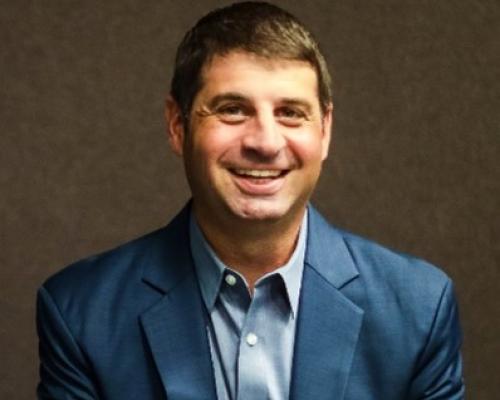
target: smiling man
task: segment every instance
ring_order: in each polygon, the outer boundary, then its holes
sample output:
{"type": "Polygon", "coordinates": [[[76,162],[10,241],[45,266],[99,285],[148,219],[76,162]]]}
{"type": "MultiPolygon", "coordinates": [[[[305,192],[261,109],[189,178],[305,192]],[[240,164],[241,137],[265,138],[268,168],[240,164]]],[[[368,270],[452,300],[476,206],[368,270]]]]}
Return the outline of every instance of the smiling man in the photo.
{"type": "Polygon", "coordinates": [[[76,263],[47,280],[39,291],[37,320],[40,343],[39,399],[252,399],[353,400],[462,399],[464,395],[460,355],[461,335],[451,281],[446,275],[426,262],[395,252],[329,225],[308,202],[328,153],[333,110],[327,66],[311,34],[290,13],[269,4],[248,2],[217,9],[200,20],[186,35],[178,49],[172,86],[166,107],[167,129],[172,150],[183,159],[193,198],[168,226],[103,254],[76,263]]]}

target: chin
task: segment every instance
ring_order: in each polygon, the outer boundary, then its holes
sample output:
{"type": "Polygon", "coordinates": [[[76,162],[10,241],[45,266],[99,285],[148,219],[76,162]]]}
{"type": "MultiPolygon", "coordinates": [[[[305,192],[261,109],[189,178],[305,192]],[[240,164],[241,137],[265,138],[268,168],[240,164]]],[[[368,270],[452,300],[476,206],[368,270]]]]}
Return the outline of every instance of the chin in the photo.
{"type": "Polygon", "coordinates": [[[238,217],[246,220],[265,221],[276,221],[281,219],[287,215],[291,210],[290,205],[262,200],[256,200],[252,199],[235,203],[229,205],[231,212],[238,217]]]}

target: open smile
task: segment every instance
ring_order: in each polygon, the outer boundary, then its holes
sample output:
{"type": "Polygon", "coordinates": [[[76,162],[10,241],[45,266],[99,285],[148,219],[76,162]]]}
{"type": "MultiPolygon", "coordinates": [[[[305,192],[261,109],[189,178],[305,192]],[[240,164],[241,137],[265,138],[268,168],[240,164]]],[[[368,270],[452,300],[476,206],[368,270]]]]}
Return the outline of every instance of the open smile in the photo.
{"type": "Polygon", "coordinates": [[[289,172],[291,170],[281,169],[253,169],[233,168],[229,170],[231,173],[237,186],[244,194],[256,196],[269,196],[278,192],[284,184],[285,177],[289,172]]]}
{"type": "Polygon", "coordinates": [[[229,170],[234,174],[238,176],[245,177],[260,179],[265,178],[263,179],[270,178],[275,178],[283,176],[288,172],[288,170],[254,169],[246,169],[237,168],[229,170]]]}

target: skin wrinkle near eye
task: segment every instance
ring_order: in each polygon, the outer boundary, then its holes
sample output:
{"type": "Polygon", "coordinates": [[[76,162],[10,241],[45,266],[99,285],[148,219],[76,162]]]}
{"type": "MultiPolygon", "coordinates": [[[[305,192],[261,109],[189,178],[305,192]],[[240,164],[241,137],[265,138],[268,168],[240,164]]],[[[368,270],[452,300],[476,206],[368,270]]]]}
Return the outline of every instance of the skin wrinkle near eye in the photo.
{"type": "Polygon", "coordinates": [[[205,118],[210,116],[214,116],[221,120],[222,122],[230,124],[236,124],[244,121],[250,114],[245,112],[239,113],[233,113],[229,112],[229,108],[242,108],[237,105],[233,105],[229,104],[223,106],[218,109],[214,110],[209,109],[208,107],[203,105],[197,110],[195,112],[196,115],[201,118],[205,118]]]}
{"type": "Polygon", "coordinates": [[[203,105],[198,109],[193,112],[199,117],[203,117],[202,118],[210,116],[214,114],[214,111],[209,108],[205,105],[203,105]]]}
{"type": "Polygon", "coordinates": [[[213,97],[208,103],[201,105],[199,109],[195,110],[196,115],[200,117],[217,116],[217,115],[221,116],[220,119],[224,120],[224,115],[226,116],[226,120],[224,122],[234,123],[241,122],[245,119],[246,115],[250,115],[249,111],[249,100],[243,96],[237,93],[223,93],[213,97]],[[243,113],[237,114],[228,112],[231,107],[242,109],[243,113]]]}

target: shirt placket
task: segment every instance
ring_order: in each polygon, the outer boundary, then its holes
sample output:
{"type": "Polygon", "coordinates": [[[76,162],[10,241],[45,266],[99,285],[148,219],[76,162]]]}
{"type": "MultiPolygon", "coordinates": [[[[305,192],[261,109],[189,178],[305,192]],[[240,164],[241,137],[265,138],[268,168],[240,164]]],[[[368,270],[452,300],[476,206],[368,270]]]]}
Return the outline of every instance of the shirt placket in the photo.
{"type": "Polygon", "coordinates": [[[262,282],[260,286],[255,288],[254,292],[241,332],[239,346],[237,384],[237,400],[252,399],[266,399],[268,393],[265,373],[266,369],[262,364],[265,360],[262,353],[264,349],[263,345],[265,340],[262,329],[258,324],[259,318],[259,313],[262,312],[262,302],[263,286],[266,282],[262,282]]]}

